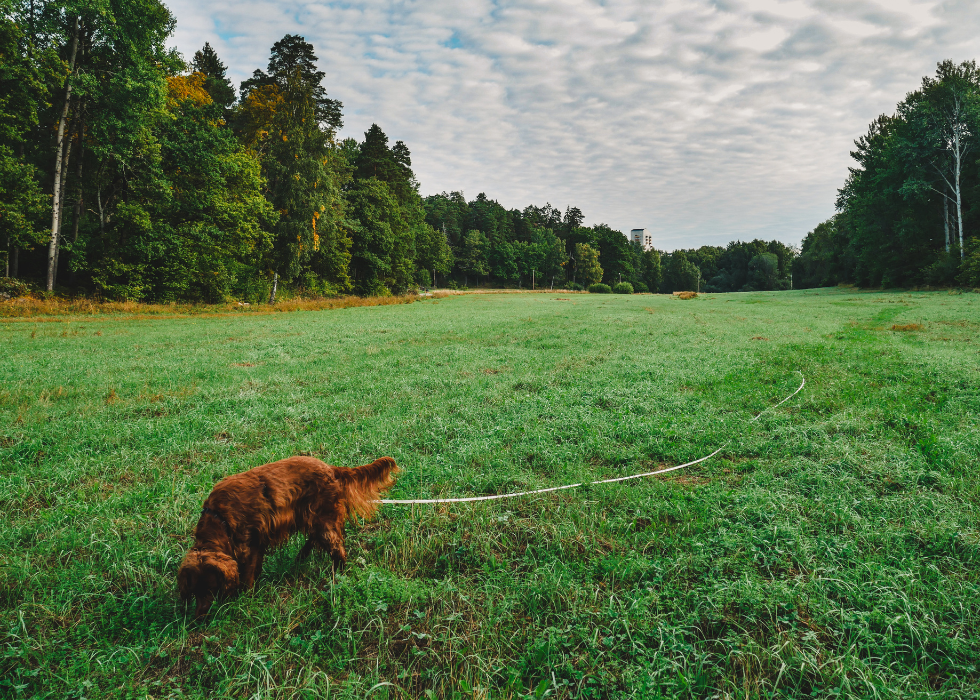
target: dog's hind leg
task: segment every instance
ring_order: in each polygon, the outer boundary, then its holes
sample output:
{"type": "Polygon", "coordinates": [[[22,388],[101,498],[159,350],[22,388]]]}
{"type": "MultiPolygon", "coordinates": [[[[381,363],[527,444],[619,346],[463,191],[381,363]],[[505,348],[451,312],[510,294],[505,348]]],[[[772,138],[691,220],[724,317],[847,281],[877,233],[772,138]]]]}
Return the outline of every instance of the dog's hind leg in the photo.
{"type": "Polygon", "coordinates": [[[324,532],[309,535],[307,541],[299,554],[298,559],[301,561],[307,558],[311,552],[314,546],[321,550],[329,552],[333,562],[334,569],[339,571],[343,568],[346,562],[346,553],[343,534],[331,529],[328,529],[324,532]]]}
{"type": "Polygon", "coordinates": [[[326,541],[326,548],[330,553],[333,563],[333,567],[335,571],[340,571],[345,567],[347,557],[344,542],[344,536],[342,526],[339,531],[333,528],[327,529],[324,534],[326,541]]]}

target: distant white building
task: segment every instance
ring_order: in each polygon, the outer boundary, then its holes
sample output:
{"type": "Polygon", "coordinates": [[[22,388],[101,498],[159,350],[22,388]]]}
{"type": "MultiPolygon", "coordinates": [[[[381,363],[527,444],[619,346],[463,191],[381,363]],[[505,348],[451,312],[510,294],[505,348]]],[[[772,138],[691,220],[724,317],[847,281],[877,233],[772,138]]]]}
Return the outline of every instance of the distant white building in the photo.
{"type": "Polygon", "coordinates": [[[632,229],[630,237],[631,242],[639,243],[643,250],[649,250],[653,248],[652,237],[646,230],[647,229],[632,229]]]}

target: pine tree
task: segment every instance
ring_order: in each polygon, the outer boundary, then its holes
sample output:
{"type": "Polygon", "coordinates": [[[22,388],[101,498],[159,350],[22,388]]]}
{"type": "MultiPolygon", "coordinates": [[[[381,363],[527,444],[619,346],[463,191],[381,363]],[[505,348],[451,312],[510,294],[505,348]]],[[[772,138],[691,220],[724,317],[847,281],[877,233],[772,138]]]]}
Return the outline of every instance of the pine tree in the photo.
{"type": "Polygon", "coordinates": [[[204,47],[195,53],[192,64],[194,70],[206,75],[205,89],[215,103],[225,109],[231,106],[235,101],[236,97],[234,88],[226,76],[227,66],[221,62],[217,54],[209,43],[205,43],[204,47]]]}
{"type": "Polygon", "coordinates": [[[260,158],[267,183],[266,196],[281,216],[274,232],[273,252],[269,261],[271,270],[288,280],[311,274],[326,283],[332,291],[347,291],[351,285],[348,275],[351,242],[341,224],[344,214],[344,203],[339,190],[347,174],[343,171],[341,152],[333,140],[334,129],[317,118],[317,94],[324,94],[319,82],[323,74],[315,69],[315,57],[309,44],[310,53],[301,52],[299,61],[288,61],[283,56],[297,46],[288,36],[273,47],[270,70],[283,71],[279,76],[255,72],[263,79],[243,82],[243,97],[239,115],[244,141],[260,158]]]}
{"type": "Polygon", "coordinates": [[[283,91],[297,73],[300,82],[310,88],[314,105],[314,112],[317,122],[326,126],[331,139],[343,125],[342,112],[343,105],[340,101],[328,98],[322,82],[326,74],[317,67],[317,59],[312,45],[300,35],[287,35],[273,45],[267,73],[258,69],[254,71],[252,78],[242,82],[241,91],[243,97],[256,88],[272,85],[278,86],[283,91]]]}
{"type": "Polygon", "coordinates": [[[393,147],[388,147],[388,137],[377,124],[373,124],[365,134],[365,140],[359,147],[353,164],[355,177],[359,179],[376,178],[387,183],[390,189],[403,207],[413,202],[417,195],[417,183],[411,168],[411,156],[408,146],[401,141],[397,141],[393,147]]]}

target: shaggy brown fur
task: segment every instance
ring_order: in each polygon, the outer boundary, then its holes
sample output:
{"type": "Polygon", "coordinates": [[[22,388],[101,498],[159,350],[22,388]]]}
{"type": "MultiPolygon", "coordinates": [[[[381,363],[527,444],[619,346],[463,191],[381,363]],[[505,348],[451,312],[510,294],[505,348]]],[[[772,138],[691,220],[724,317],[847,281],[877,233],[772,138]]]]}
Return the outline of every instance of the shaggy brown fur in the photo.
{"type": "Polygon", "coordinates": [[[335,569],[342,567],[347,559],[344,544],[344,523],[359,516],[368,520],[376,513],[379,495],[391,487],[398,468],[391,457],[383,457],[370,464],[354,468],[336,467],[310,457],[292,457],[227,477],[217,484],[205,502],[195,533],[196,542],[182,562],[178,575],[179,592],[184,600],[197,597],[197,617],[206,615],[215,597],[251,588],[261,571],[266,552],[286,542],[294,532],[306,533],[307,540],[299,556],[305,559],[314,547],[330,552],[335,569]]]}

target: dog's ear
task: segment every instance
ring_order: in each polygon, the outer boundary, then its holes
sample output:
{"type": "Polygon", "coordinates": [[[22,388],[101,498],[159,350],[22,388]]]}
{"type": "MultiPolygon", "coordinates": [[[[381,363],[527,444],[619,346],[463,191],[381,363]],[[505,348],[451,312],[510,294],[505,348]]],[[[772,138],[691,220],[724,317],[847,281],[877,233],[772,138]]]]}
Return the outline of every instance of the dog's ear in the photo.
{"type": "Polygon", "coordinates": [[[191,572],[190,567],[182,566],[178,574],[178,587],[180,598],[185,601],[187,601],[193,596],[193,584],[191,580],[192,573],[191,572]]]}
{"type": "Polygon", "coordinates": [[[222,593],[229,594],[238,589],[239,581],[239,572],[237,562],[229,556],[223,554],[219,554],[213,558],[211,562],[215,567],[221,578],[222,593]]]}
{"type": "Polygon", "coordinates": [[[180,567],[177,580],[180,597],[186,602],[195,595],[196,584],[199,576],[200,559],[195,552],[191,551],[185,557],[180,567]]]}

